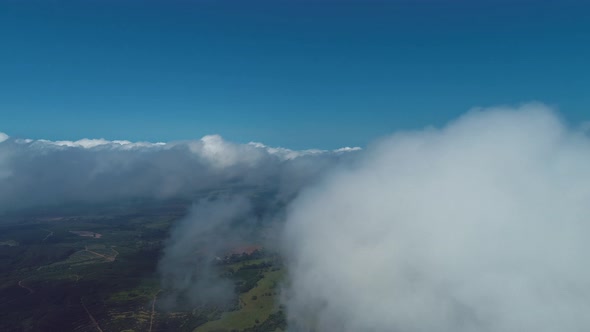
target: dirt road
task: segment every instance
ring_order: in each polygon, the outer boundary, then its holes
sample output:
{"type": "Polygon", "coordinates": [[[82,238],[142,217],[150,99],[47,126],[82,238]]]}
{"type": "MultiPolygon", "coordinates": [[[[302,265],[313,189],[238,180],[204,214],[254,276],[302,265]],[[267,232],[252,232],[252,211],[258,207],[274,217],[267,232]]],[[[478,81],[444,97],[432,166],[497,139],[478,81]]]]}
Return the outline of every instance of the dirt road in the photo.
{"type": "Polygon", "coordinates": [[[150,332],[152,331],[153,323],[155,315],[155,307],[157,299],[158,294],[162,291],[160,289],[154,296],[153,302],[152,305],[151,315],[150,324],[148,332],[150,332]]]}
{"type": "Polygon", "coordinates": [[[106,261],[111,262],[115,261],[117,256],[120,253],[115,250],[116,249],[111,248],[111,250],[115,252],[115,255],[113,256],[109,256],[90,250],[86,245],[85,250],[85,251],[89,252],[100,257],[104,258],[106,261]]]}
{"type": "Polygon", "coordinates": [[[80,301],[83,307],[87,313],[90,319],[93,323],[99,332],[104,332],[100,327],[98,323],[92,314],[91,314],[86,306],[83,301],[81,297],[80,300],[80,301]]]}

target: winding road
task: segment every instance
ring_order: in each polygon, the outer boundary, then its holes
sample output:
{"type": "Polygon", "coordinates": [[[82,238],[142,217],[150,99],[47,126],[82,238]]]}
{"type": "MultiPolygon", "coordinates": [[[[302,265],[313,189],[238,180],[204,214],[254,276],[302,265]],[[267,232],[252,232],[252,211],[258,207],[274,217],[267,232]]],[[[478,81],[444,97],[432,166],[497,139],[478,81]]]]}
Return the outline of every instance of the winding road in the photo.
{"type": "Polygon", "coordinates": [[[22,288],[27,290],[30,293],[26,295],[34,294],[32,293],[36,292],[31,288],[27,286],[22,282],[28,278],[24,278],[18,282],[18,286],[22,288]]]}

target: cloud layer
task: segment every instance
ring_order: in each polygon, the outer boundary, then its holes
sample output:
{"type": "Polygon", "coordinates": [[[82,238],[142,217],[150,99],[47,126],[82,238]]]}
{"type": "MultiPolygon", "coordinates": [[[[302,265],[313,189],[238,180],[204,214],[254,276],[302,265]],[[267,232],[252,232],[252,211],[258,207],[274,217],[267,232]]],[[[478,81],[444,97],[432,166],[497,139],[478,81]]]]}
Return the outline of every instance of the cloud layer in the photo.
{"type": "Polygon", "coordinates": [[[330,151],[309,150],[305,151],[295,151],[282,148],[271,148],[259,143],[239,144],[226,141],[216,135],[206,136],[199,140],[165,143],[110,141],[102,139],[84,139],[77,141],[54,141],[11,138],[4,134],[0,134],[0,210],[81,202],[96,203],[134,198],[170,198],[183,197],[192,200],[199,191],[230,186],[256,186],[273,188],[287,195],[295,193],[301,185],[316,178],[323,170],[336,162],[353,149],[330,151]]]}
{"type": "Polygon", "coordinates": [[[377,143],[366,151],[354,166],[335,171],[319,185],[304,191],[291,207],[286,227],[285,244],[290,274],[290,286],[285,298],[292,330],[345,331],[461,332],[474,331],[512,332],[521,331],[586,331],[590,325],[590,268],[586,262],[590,244],[590,139],[584,132],[568,128],[553,111],[541,105],[531,104],[516,109],[500,108],[472,111],[443,128],[396,134],[377,143]]]}

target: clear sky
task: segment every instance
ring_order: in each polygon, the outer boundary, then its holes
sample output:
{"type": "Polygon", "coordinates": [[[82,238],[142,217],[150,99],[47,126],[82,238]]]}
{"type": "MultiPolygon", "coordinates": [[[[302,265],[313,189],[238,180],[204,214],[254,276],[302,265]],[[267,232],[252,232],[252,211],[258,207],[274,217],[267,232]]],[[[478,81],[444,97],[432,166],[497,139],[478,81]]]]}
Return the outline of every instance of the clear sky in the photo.
{"type": "Polygon", "coordinates": [[[0,130],[15,137],[58,139],[96,138],[163,141],[195,138],[214,133],[238,142],[260,141],[270,145],[298,148],[332,148],[365,144],[395,130],[441,125],[472,107],[539,101],[558,107],[568,121],[575,123],[590,119],[590,1],[425,1],[294,1],[91,1],[0,1],[0,130]]]}

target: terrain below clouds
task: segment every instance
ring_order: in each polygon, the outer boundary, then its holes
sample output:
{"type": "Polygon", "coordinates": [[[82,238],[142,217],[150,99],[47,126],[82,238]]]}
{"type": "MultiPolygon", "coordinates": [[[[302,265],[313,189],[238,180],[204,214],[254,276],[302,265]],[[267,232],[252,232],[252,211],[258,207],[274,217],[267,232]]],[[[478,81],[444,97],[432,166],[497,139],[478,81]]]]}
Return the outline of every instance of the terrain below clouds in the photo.
{"type": "Polygon", "coordinates": [[[4,232],[0,242],[5,272],[0,297],[28,320],[55,310],[33,306],[55,295],[40,290],[42,281],[69,291],[64,298],[78,319],[65,325],[92,324],[87,315],[94,314],[99,324],[146,329],[156,325],[201,330],[275,331],[285,329],[285,311],[290,331],[366,331],[443,332],[586,331],[590,323],[590,269],[585,262],[590,229],[590,139],[587,130],[569,127],[555,111],[541,104],[527,104],[517,108],[505,107],[472,110],[444,127],[393,133],[362,150],[355,148],[298,151],[270,147],[260,143],[236,144],[214,135],[191,141],[159,143],[102,140],[54,141],[13,138],[0,133],[0,215],[4,232]],[[82,214],[82,207],[105,205],[101,213],[82,214]],[[108,276],[116,276],[125,282],[112,285],[108,276]],[[97,292],[92,286],[109,285],[97,292]],[[114,307],[105,309],[102,301],[114,307]]]}

